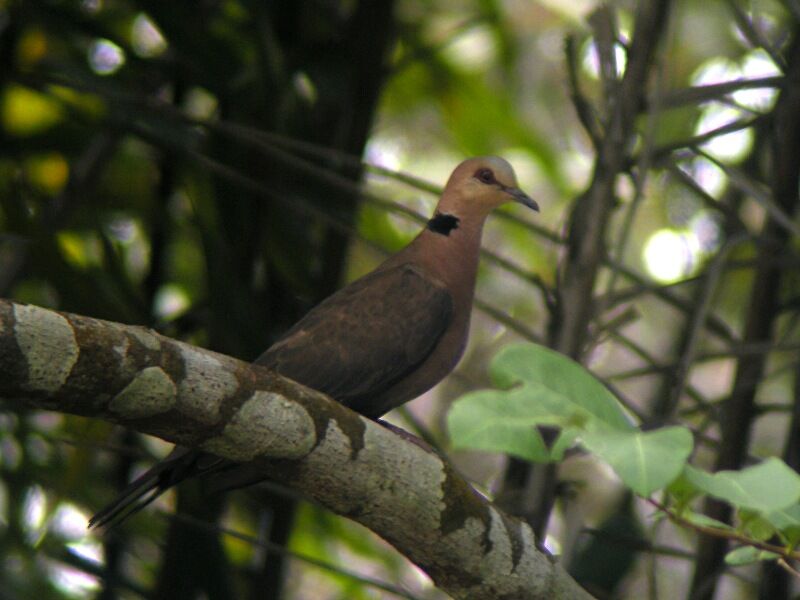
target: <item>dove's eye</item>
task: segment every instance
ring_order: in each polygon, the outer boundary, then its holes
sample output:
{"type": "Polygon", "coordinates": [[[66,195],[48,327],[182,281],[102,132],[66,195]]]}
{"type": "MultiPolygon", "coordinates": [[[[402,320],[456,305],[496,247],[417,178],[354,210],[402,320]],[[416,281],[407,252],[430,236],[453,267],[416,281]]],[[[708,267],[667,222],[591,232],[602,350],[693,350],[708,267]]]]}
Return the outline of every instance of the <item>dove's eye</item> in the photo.
{"type": "Polygon", "coordinates": [[[492,184],[497,183],[494,174],[491,169],[486,168],[482,168],[475,172],[475,176],[476,178],[483,183],[488,184],[492,184]]]}

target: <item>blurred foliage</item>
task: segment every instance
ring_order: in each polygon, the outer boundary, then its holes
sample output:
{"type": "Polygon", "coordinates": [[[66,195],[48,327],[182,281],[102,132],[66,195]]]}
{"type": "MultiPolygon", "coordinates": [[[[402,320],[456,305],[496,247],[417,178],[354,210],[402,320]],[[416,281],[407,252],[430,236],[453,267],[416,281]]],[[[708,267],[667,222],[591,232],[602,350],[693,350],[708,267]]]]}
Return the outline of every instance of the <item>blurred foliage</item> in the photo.
{"type": "MultiPolygon", "coordinates": [[[[438,389],[390,418],[443,446],[443,412],[455,396],[487,385],[487,356],[521,338],[550,344],[558,328],[559,285],[574,260],[564,243],[580,224],[587,196],[603,165],[597,162],[606,116],[618,106],[616,79],[629,65],[636,10],[651,3],[618,2],[598,19],[594,2],[521,2],[513,0],[276,0],[0,0],[0,296],[112,320],[151,326],[168,335],[251,360],[312,305],[410,239],[453,165],[466,155],[501,154],[513,162],[522,186],[544,207],[535,219],[509,208],[487,224],[471,345],[457,372],[438,389]]],[[[711,3],[682,0],[666,7],[663,40],[640,88],[642,104],[630,137],[617,146],[627,162],[614,178],[601,266],[591,285],[591,320],[581,333],[582,360],[647,424],[680,422],[695,433],[697,464],[713,468],[736,437],[743,457],[779,455],[796,470],[800,465],[798,399],[798,203],[787,202],[771,172],[779,132],[772,127],[780,77],[791,70],[790,42],[796,34],[800,8],[795,0],[711,3]],[[763,359],[745,416],[728,412],[745,360],[763,359]],[[760,290],[776,300],[753,314],[760,290]],[[729,422],[740,423],[747,435],[725,433],[729,422]],[[778,272],[777,289],[763,274],[778,272]],[[774,256],[762,253],[778,240],[774,256]]],[[[0,594],[9,598],[166,597],[171,572],[185,597],[268,597],[284,567],[272,542],[298,553],[288,560],[284,598],[444,597],[416,569],[364,529],[303,503],[295,514],[285,491],[259,488],[205,503],[197,490],[180,492],[181,519],[164,520],[172,494],[110,536],[85,532],[84,524],[130,477],[166,451],[163,444],[80,418],[6,410],[0,417],[0,594]]],[[[576,574],[616,597],[687,597],[700,540],[651,517],[652,509],[624,493],[607,468],[573,455],[559,467],[558,501],[545,541],[576,574]],[[599,582],[597,551],[613,565],[599,582]],[[618,515],[633,531],[620,536],[618,515]]],[[[752,567],[722,565],[719,598],[788,598],[792,587],[785,570],[763,575],[752,567]]],[[[481,489],[504,498],[511,470],[496,456],[454,453],[458,465],[481,489]]],[[[527,498],[547,492],[528,487],[527,498]]]]}

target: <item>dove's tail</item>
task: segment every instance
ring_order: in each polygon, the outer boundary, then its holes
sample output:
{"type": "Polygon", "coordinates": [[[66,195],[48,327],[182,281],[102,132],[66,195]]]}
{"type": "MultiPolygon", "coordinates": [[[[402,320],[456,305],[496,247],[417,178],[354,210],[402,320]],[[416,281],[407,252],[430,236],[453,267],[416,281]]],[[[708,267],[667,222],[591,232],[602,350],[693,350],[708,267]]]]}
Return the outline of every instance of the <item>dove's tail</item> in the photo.
{"type": "Polygon", "coordinates": [[[117,525],[132,515],[143,509],[170,488],[189,477],[214,471],[223,460],[200,451],[176,446],[172,453],[128,485],[115,500],[89,519],[89,528],[117,525]]]}

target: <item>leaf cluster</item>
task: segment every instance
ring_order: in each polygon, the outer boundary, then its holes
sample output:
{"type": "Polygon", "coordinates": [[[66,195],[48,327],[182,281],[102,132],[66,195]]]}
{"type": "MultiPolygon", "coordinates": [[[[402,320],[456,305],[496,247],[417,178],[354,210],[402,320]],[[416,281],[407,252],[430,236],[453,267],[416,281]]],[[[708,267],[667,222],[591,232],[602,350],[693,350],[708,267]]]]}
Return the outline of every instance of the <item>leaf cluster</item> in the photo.
{"type": "Polygon", "coordinates": [[[645,499],[661,491],[666,500],[658,506],[664,515],[681,522],[704,526],[704,532],[725,537],[730,530],[739,533],[736,541],[749,547],[732,550],[725,559],[730,565],[795,556],[795,549],[800,540],[800,475],[778,458],[772,457],[740,470],[725,470],[712,473],[691,465],[690,458],[694,450],[693,434],[688,427],[674,426],[645,431],[640,427],[603,383],[578,363],[545,347],[533,344],[506,345],[493,359],[490,370],[497,389],[469,392],[454,403],[448,415],[448,426],[453,446],[505,453],[536,462],[561,461],[568,450],[577,447],[610,466],[626,488],[645,499]],[[711,497],[726,502],[736,510],[739,522],[736,528],[692,511],[692,503],[704,497],[711,497]],[[560,433],[550,448],[545,444],[539,430],[540,426],[557,427],[560,433]],[[782,552],[764,551],[758,544],[776,536],[782,541],[782,552]]]}

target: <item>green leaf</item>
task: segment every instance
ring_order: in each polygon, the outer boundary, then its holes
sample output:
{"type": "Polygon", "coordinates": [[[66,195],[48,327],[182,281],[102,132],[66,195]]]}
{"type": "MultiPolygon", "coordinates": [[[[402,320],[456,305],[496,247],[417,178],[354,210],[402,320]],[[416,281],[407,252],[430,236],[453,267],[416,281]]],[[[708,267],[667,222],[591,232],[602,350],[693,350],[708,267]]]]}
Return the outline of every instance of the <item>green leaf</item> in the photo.
{"type": "Polygon", "coordinates": [[[725,557],[726,564],[733,566],[737,566],[755,563],[756,562],[780,558],[779,554],[763,550],[750,546],[743,546],[730,551],[725,557]]]}
{"type": "Polygon", "coordinates": [[[648,432],[596,431],[581,433],[581,440],[586,449],[608,463],[626,485],[636,493],[642,496],[647,496],[666,486],[680,475],[693,448],[693,439],[691,433],[685,428],[676,426],[648,432]]]}
{"type": "Polygon", "coordinates": [[[742,523],[739,529],[749,538],[760,541],[767,541],[776,533],[776,529],[765,517],[757,516],[744,520],[739,513],[742,523]]]}
{"type": "Polygon", "coordinates": [[[790,507],[800,501],[800,476],[779,459],[772,457],[757,465],[738,471],[721,471],[711,474],[687,465],[685,472],[687,479],[698,488],[709,495],[728,502],[738,508],[750,509],[762,513],[769,513],[790,507]]]}
{"type": "Polygon", "coordinates": [[[578,430],[567,428],[561,431],[551,449],[551,459],[554,461],[560,461],[563,459],[565,451],[574,445],[579,434],[578,430]]]}
{"type": "Polygon", "coordinates": [[[795,504],[784,508],[771,512],[766,515],[766,519],[778,529],[783,530],[793,527],[800,528],[800,504],[795,504]]]}
{"type": "Polygon", "coordinates": [[[730,525],[721,521],[712,518],[700,513],[696,513],[689,511],[685,511],[687,512],[681,516],[686,520],[695,525],[703,527],[708,527],[732,531],[736,530],[730,525]]]}
{"type": "Polygon", "coordinates": [[[788,544],[793,547],[800,543],[800,504],[795,504],[786,508],[768,513],[764,518],[777,529],[788,544]]]}
{"type": "Polygon", "coordinates": [[[556,352],[534,344],[509,345],[501,350],[492,362],[491,369],[494,380],[506,390],[486,390],[467,394],[454,403],[448,416],[448,429],[455,448],[471,448],[508,453],[536,462],[560,460],[579,434],[589,431],[615,431],[631,433],[637,432],[613,395],[592,375],[577,363],[556,352]],[[562,432],[549,452],[535,428],[542,425],[561,427],[562,432]]]}
{"type": "Polygon", "coordinates": [[[448,429],[454,448],[471,448],[511,454],[534,462],[546,462],[550,460],[550,455],[535,425],[542,423],[542,408],[532,399],[517,394],[494,391],[479,391],[465,395],[454,403],[447,416],[448,429]]]}
{"type": "Polygon", "coordinates": [[[671,498],[675,510],[679,515],[683,514],[684,510],[688,507],[690,502],[700,494],[699,490],[688,481],[683,471],[668,487],[667,490],[671,498]]]}
{"type": "Polygon", "coordinates": [[[583,428],[600,429],[633,430],[633,426],[613,394],[598,380],[581,365],[559,353],[536,344],[525,343],[506,346],[496,355],[491,365],[492,376],[499,387],[510,387],[516,384],[522,384],[522,389],[556,419],[583,428]]]}

